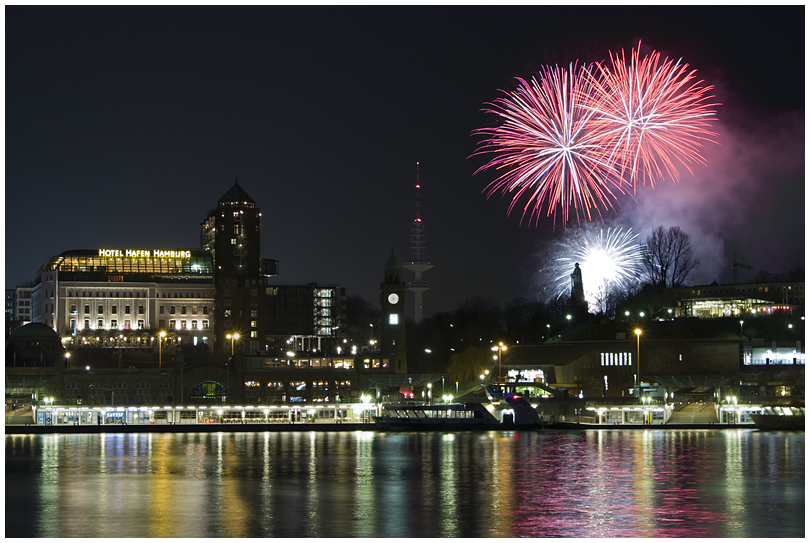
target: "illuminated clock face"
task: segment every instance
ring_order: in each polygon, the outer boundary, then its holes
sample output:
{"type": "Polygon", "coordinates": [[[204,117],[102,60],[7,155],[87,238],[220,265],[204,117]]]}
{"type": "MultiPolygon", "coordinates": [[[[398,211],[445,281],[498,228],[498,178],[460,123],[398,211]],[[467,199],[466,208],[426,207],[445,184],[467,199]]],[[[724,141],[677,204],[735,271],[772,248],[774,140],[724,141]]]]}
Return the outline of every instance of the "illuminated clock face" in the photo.
{"type": "Polygon", "coordinates": [[[388,297],[388,300],[390,304],[397,304],[399,300],[399,296],[395,293],[391,293],[388,297]]]}

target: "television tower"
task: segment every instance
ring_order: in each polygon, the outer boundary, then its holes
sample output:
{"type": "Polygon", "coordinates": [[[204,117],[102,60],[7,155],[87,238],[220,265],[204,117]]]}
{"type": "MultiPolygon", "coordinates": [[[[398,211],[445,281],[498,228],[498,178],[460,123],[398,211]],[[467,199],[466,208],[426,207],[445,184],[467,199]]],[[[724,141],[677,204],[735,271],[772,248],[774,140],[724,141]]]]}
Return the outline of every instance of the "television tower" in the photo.
{"type": "Polygon", "coordinates": [[[425,228],[421,216],[420,193],[421,187],[419,179],[419,162],[416,166],[416,194],[415,215],[411,229],[411,251],[412,261],[406,263],[401,266],[414,273],[413,281],[408,283],[407,289],[414,293],[414,322],[419,323],[423,318],[422,294],[430,288],[430,284],[422,280],[422,273],[432,268],[432,264],[425,259],[426,241],[425,228]]]}

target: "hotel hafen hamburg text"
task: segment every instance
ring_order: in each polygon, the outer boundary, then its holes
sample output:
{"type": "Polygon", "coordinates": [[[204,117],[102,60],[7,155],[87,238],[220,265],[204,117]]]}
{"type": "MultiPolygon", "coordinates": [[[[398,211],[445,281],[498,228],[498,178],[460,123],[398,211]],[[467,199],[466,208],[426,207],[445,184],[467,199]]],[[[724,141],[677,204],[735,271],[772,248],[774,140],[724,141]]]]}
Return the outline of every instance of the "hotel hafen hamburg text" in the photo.
{"type": "Polygon", "coordinates": [[[201,223],[200,249],[112,248],[67,251],[49,259],[40,269],[31,288],[31,322],[45,324],[59,339],[60,349],[26,354],[26,348],[16,349],[7,365],[14,376],[7,384],[7,394],[51,396],[57,404],[148,404],[152,402],[247,402],[266,403],[360,401],[360,374],[405,373],[404,292],[400,270],[386,273],[380,292],[401,292],[403,301],[386,309],[390,314],[371,352],[368,346],[353,349],[338,337],[344,325],[344,290],[336,285],[303,284],[273,285],[267,280],[277,274],[277,261],[261,258],[261,211],[237,181],[201,223]],[[40,375],[34,388],[25,378],[26,369],[37,367],[40,375]],[[391,354],[379,349],[390,344],[391,354]]]}

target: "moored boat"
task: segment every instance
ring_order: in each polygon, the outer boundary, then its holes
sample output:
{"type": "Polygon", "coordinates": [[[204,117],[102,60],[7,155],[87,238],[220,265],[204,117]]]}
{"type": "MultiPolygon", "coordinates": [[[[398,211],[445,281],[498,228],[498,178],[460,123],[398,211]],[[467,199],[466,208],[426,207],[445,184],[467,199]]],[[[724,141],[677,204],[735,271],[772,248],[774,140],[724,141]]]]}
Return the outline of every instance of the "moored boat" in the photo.
{"type": "Polygon", "coordinates": [[[373,417],[379,427],[386,429],[441,430],[498,428],[501,424],[482,404],[470,402],[463,404],[437,405],[415,405],[397,404],[383,405],[383,415],[373,417]]]}
{"type": "Polygon", "coordinates": [[[805,431],[805,423],[804,408],[790,407],[777,407],[775,408],[767,407],[759,414],[750,414],[751,418],[759,430],[782,430],[805,431]]]}

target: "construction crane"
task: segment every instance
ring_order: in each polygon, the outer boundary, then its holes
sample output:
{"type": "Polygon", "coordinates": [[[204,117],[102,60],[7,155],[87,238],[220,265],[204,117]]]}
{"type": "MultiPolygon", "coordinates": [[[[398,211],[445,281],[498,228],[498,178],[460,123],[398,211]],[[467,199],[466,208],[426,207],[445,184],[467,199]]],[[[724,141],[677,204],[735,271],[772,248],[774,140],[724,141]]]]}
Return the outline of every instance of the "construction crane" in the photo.
{"type": "Polygon", "coordinates": [[[736,261],[736,252],[734,253],[733,268],[733,279],[735,284],[739,284],[738,275],[738,270],[741,268],[753,271],[754,267],[746,265],[742,263],[736,261]]]}

